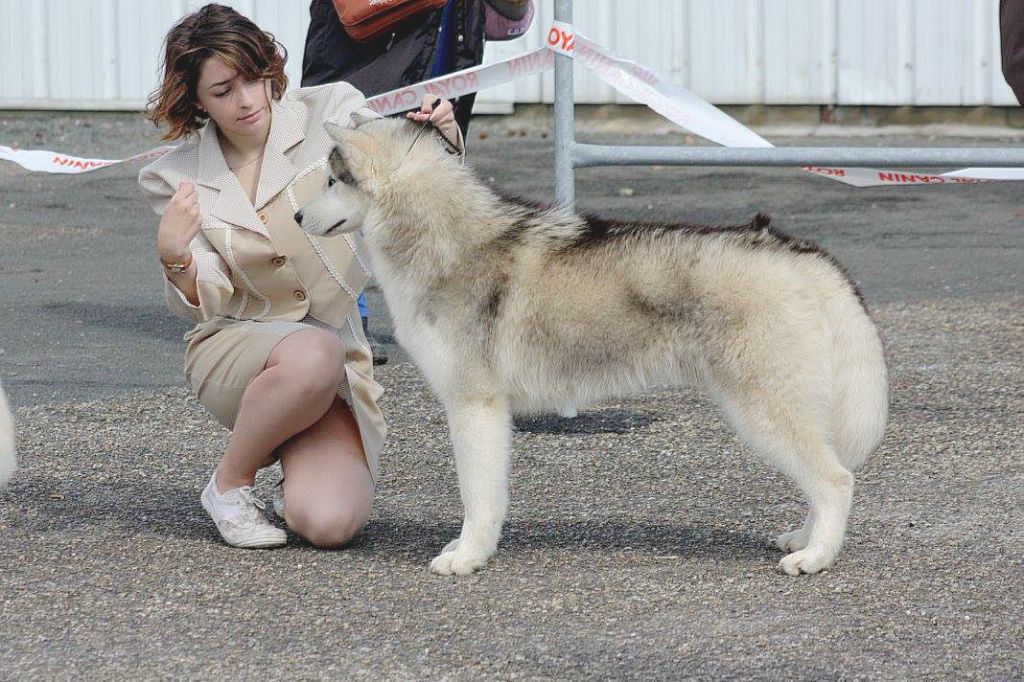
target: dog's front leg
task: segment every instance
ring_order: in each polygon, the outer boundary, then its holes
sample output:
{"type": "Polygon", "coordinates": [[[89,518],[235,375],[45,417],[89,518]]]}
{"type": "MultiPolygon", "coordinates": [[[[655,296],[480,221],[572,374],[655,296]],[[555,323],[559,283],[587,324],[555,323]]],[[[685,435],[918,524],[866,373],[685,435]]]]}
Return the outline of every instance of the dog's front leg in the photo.
{"type": "Polygon", "coordinates": [[[508,505],[508,479],[511,420],[507,400],[502,397],[493,397],[483,400],[452,402],[448,407],[449,428],[456,461],[461,496],[465,517],[460,537],[448,545],[431,563],[431,570],[440,574],[468,574],[481,567],[495,553],[508,505]]]}

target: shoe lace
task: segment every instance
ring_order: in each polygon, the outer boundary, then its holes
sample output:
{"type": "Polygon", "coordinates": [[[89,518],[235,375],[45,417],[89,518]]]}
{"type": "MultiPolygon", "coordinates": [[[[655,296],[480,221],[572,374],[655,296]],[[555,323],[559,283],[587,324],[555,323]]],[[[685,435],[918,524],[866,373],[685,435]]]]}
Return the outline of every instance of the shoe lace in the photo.
{"type": "Polygon", "coordinates": [[[256,496],[251,486],[243,486],[238,492],[240,502],[239,511],[236,517],[237,521],[244,523],[257,523],[265,520],[261,512],[265,509],[265,503],[256,496]]]}

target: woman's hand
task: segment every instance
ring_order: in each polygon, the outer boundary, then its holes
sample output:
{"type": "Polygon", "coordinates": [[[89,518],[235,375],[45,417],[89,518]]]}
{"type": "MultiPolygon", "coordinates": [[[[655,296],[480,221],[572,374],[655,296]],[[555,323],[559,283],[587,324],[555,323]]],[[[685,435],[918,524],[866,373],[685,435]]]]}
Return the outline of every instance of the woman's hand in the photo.
{"type": "Polygon", "coordinates": [[[431,122],[445,138],[454,143],[458,141],[459,135],[452,105],[450,101],[442,99],[435,111],[432,104],[438,98],[434,95],[426,94],[419,112],[408,112],[406,117],[421,124],[429,119],[431,122]]]}
{"type": "Polygon", "coordinates": [[[160,221],[157,239],[158,254],[163,263],[180,263],[186,261],[190,253],[190,243],[201,228],[202,222],[196,191],[193,183],[181,181],[160,221]]]}

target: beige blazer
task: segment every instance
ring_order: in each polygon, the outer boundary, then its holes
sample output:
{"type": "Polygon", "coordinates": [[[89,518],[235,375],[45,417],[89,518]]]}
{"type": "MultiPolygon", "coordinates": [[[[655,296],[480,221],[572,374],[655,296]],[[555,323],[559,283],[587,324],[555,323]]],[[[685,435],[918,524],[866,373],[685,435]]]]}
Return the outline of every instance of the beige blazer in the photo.
{"type": "Polygon", "coordinates": [[[197,135],[140,171],[139,183],[158,216],[162,215],[181,180],[195,182],[204,225],[190,246],[197,266],[198,307],[189,303],[182,293],[165,278],[165,294],[170,309],[180,316],[197,324],[218,317],[241,319],[298,321],[309,315],[337,328],[343,325],[370,273],[357,235],[320,239],[304,234],[291,217],[322,188],[329,174],[327,158],[334,144],[324,128],[324,121],[350,126],[352,112],[374,117],[361,94],[346,82],[290,91],[278,102],[272,103],[272,120],[254,203],[250,203],[235,175],[229,170],[218,143],[216,126],[209,122],[197,135]]]}

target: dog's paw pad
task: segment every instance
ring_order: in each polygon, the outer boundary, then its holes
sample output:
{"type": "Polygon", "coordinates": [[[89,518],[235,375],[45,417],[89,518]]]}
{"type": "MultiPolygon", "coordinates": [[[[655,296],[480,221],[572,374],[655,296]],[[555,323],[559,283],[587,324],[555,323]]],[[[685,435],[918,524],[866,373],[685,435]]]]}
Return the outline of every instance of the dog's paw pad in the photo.
{"type": "Polygon", "coordinates": [[[780,535],[776,540],[776,544],[781,551],[790,552],[795,552],[805,549],[808,543],[808,534],[802,529],[785,533],[780,535]]]}
{"type": "Polygon", "coordinates": [[[468,575],[483,566],[487,560],[487,556],[482,556],[456,551],[442,553],[433,559],[430,565],[430,570],[436,574],[445,575],[468,575]]]}
{"type": "Polygon", "coordinates": [[[792,553],[786,556],[780,561],[779,566],[782,571],[792,576],[796,576],[802,573],[809,574],[814,574],[832,566],[832,557],[822,553],[804,549],[792,553]]]}

